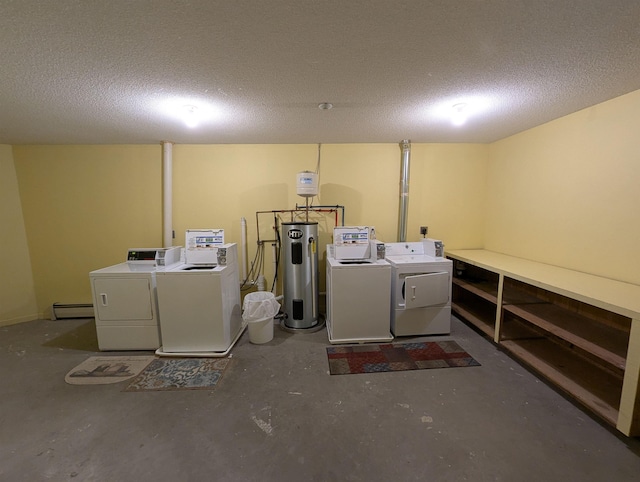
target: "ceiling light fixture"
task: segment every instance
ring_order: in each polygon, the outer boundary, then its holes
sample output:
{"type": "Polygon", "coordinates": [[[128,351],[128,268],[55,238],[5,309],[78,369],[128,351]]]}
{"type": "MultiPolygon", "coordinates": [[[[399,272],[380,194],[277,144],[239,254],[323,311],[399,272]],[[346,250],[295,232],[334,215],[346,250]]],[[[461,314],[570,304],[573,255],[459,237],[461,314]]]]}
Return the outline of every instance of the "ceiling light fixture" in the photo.
{"type": "Polygon", "coordinates": [[[490,94],[463,94],[441,99],[426,109],[426,119],[430,122],[434,121],[438,123],[449,127],[453,126],[459,128],[463,125],[467,125],[470,121],[477,122],[486,119],[493,114],[505,101],[500,97],[490,94]]]}
{"type": "Polygon", "coordinates": [[[320,103],[317,107],[321,110],[328,110],[332,108],[333,106],[333,104],[326,102],[324,103],[320,103]]]}
{"type": "Polygon", "coordinates": [[[451,121],[454,126],[461,126],[465,124],[467,120],[468,116],[468,104],[464,103],[460,103],[453,105],[453,111],[451,117],[451,121]]]}
{"type": "Polygon", "coordinates": [[[198,126],[199,122],[198,108],[193,105],[184,105],[183,108],[183,119],[187,127],[194,128],[198,126]]]}
{"type": "Polygon", "coordinates": [[[190,129],[201,129],[213,123],[223,120],[225,116],[224,108],[214,103],[207,99],[183,96],[172,96],[156,101],[157,109],[164,117],[182,128],[187,127],[190,129]]]}

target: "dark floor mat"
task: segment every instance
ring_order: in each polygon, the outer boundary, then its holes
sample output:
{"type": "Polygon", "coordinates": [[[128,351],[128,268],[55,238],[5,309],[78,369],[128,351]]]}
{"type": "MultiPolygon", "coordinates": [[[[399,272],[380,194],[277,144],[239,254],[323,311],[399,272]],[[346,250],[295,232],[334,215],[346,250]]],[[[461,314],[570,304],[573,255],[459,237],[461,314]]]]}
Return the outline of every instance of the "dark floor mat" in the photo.
{"type": "Polygon", "coordinates": [[[327,353],[331,375],[398,371],[437,368],[479,366],[480,364],[459,346],[454,340],[432,342],[420,342],[400,344],[379,344],[327,347],[327,353]]]}

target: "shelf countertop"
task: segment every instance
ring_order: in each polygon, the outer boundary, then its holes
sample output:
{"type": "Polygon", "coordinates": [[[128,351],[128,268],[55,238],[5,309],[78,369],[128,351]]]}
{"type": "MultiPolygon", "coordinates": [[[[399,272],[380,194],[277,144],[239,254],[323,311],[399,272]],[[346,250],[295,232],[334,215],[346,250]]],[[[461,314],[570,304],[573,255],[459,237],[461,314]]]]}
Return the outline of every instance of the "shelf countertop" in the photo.
{"type": "Polygon", "coordinates": [[[486,250],[475,249],[471,250],[452,250],[446,252],[446,256],[462,261],[553,292],[635,319],[640,319],[640,286],[597,276],[572,270],[486,250]]]}

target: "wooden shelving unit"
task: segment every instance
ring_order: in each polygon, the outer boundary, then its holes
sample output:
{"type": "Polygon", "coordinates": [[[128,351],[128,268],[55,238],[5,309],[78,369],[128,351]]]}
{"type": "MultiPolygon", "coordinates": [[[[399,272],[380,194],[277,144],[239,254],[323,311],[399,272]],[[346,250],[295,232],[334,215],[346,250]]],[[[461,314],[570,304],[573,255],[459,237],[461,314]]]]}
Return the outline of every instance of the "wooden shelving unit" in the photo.
{"type": "Polygon", "coordinates": [[[597,365],[593,365],[586,371],[586,363],[569,350],[564,349],[543,337],[536,339],[527,339],[503,341],[501,345],[513,355],[524,362],[536,372],[588,409],[597,414],[608,423],[615,426],[619,415],[619,404],[622,387],[622,378],[617,379],[597,365]]]}
{"type": "Polygon", "coordinates": [[[454,283],[452,308],[456,314],[486,334],[513,356],[574,400],[628,436],[640,435],[640,286],[631,285],[483,250],[460,250],[446,253],[454,262],[454,283]]]}
{"type": "Polygon", "coordinates": [[[552,304],[538,304],[534,305],[507,305],[503,307],[504,311],[538,327],[546,332],[579,348],[617,369],[623,371],[625,367],[629,332],[615,329],[576,314],[552,304]]]}
{"type": "Polygon", "coordinates": [[[462,317],[488,336],[493,338],[495,334],[495,327],[498,286],[498,278],[495,274],[481,268],[471,267],[465,265],[463,269],[456,269],[456,264],[461,267],[458,262],[454,261],[454,276],[452,280],[452,309],[458,316],[462,317]]]}
{"type": "Polygon", "coordinates": [[[464,280],[459,278],[454,278],[453,283],[461,287],[465,290],[478,296],[486,300],[495,304],[497,299],[497,287],[492,286],[490,283],[481,281],[473,283],[464,280]]]}
{"type": "Polygon", "coordinates": [[[496,310],[496,298],[494,297],[492,302],[488,293],[467,282],[453,278],[453,293],[452,310],[457,314],[471,323],[477,328],[487,335],[493,338],[495,331],[494,323],[496,310]]]}

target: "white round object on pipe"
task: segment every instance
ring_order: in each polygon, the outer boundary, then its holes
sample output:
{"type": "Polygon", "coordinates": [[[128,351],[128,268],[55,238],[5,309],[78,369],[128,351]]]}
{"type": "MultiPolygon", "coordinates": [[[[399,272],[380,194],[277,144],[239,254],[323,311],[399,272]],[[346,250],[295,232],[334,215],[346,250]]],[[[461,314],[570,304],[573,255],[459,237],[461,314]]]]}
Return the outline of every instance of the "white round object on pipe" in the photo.
{"type": "Polygon", "coordinates": [[[297,195],[304,197],[313,197],[318,195],[318,174],[314,172],[308,171],[302,171],[297,174],[297,195]]]}

